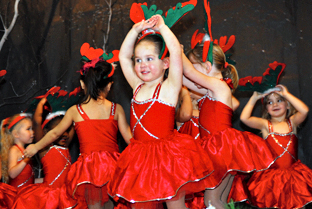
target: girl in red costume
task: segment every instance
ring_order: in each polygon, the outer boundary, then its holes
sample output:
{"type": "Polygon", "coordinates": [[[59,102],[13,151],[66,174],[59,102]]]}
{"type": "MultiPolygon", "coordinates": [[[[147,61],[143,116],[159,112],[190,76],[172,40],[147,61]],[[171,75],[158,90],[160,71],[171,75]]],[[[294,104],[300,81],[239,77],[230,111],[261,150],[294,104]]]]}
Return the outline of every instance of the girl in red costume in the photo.
{"type": "Polygon", "coordinates": [[[206,153],[190,136],[178,133],[174,129],[175,108],[182,85],[182,69],[181,48],[179,42],[164,21],[162,16],[156,15],[148,19],[136,23],[128,33],[121,47],[119,58],[123,72],[134,93],[131,105],[131,113],[130,124],[134,138],[119,158],[113,179],[109,184],[108,192],[114,199],[131,203],[131,208],[153,208],[152,205],[165,201],[168,209],[185,209],[185,195],[201,191],[205,186],[205,181],[213,170],[212,166],[206,163],[209,159],[206,153]],[[171,57],[163,57],[161,52],[164,46],[164,41],[168,48],[171,57]],[[137,43],[138,34],[149,28],[154,29],[145,31],[153,34],[142,36],[137,43]],[[169,76],[164,80],[164,72],[169,67],[169,76]]]}
{"type": "Polygon", "coordinates": [[[3,198],[0,202],[1,208],[11,208],[13,204],[14,199],[18,190],[22,189],[26,186],[34,183],[34,173],[32,169],[31,160],[23,154],[25,145],[29,144],[33,141],[34,135],[32,128],[32,122],[28,114],[21,113],[13,116],[2,121],[1,136],[1,159],[2,167],[1,165],[2,173],[2,182],[5,182],[0,184],[0,193],[3,198]]]}
{"type": "MultiPolygon", "coordinates": [[[[218,40],[213,40],[211,33],[211,23],[209,2],[204,1],[205,9],[207,13],[207,30],[210,34],[195,34],[192,39],[192,49],[188,55],[188,59],[183,53],[183,75],[195,83],[183,82],[184,85],[195,92],[201,93],[202,89],[205,89],[205,94],[199,101],[199,117],[200,143],[210,157],[214,164],[215,171],[212,175],[218,180],[218,184],[211,188],[207,187],[204,193],[204,202],[207,208],[210,204],[219,209],[226,208],[227,199],[233,182],[234,176],[237,172],[241,172],[245,173],[267,169],[274,161],[278,157],[264,141],[262,138],[248,132],[242,132],[232,128],[232,120],[233,110],[232,91],[238,86],[238,75],[235,67],[227,62],[224,52],[231,44],[225,44],[226,40],[220,41],[220,45],[216,44],[218,40]],[[199,90],[196,86],[203,87],[199,90]]],[[[234,43],[233,39],[231,36],[228,41],[234,43]]]]}
{"type": "MultiPolygon", "coordinates": [[[[71,197],[67,195],[64,184],[71,165],[71,160],[68,148],[68,146],[72,139],[74,134],[74,130],[72,126],[67,130],[50,146],[48,146],[39,152],[39,154],[43,168],[44,176],[42,184],[29,185],[18,192],[13,208],[20,209],[34,208],[43,209],[49,209],[68,208],[77,204],[71,197]]],[[[56,102],[49,103],[49,106],[52,106],[52,112],[48,114],[43,123],[42,115],[44,114],[44,107],[50,99],[52,100],[60,95],[58,93],[53,91],[53,97],[52,94],[48,96],[48,100],[46,97],[42,98],[37,107],[33,117],[35,134],[35,141],[39,141],[46,133],[58,125],[64,116],[65,110],[56,111],[56,102]]],[[[85,202],[81,201],[77,208],[87,208],[85,202]]],[[[63,102],[57,106],[66,106],[63,102]]]]}
{"type": "Polygon", "coordinates": [[[250,200],[251,204],[261,208],[279,208],[284,209],[301,208],[312,201],[312,170],[298,160],[297,152],[298,146],[298,140],[295,134],[298,126],[306,119],[309,109],[303,102],[291,94],[284,85],[280,85],[275,86],[280,89],[270,93],[262,94],[255,91],[251,98],[242,111],[240,118],[243,123],[252,128],[261,130],[262,136],[266,141],[281,157],[267,170],[253,174],[251,178],[248,182],[248,189],[251,195],[250,200]],[[262,118],[252,116],[252,111],[257,101],[263,97],[263,110],[262,118]]]}
{"type": "Polygon", "coordinates": [[[124,111],[121,106],[106,99],[112,83],[112,77],[115,67],[98,56],[87,62],[85,62],[80,71],[81,75],[81,86],[85,94],[82,103],[75,105],[68,109],[62,121],[53,129],[49,132],[37,143],[28,147],[25,151],[25,156],[32,156],[37,152],[55,140],[71,126],[74,122],[79,141],[81,154],[77,160],[71,167],[68,173],[66,181],[66,191],[76,199],[84,198],[88,204],[88,208],[109,208],[113,207],[113,203],[109,198],[106,191],[106,185],[111,179],[111,175],[115,168],[116,162],[119,155],[119,148],[117,142],[117,135],[118,127],[126,142],[131,138],[131,133],[125,117],[124,111]]]}

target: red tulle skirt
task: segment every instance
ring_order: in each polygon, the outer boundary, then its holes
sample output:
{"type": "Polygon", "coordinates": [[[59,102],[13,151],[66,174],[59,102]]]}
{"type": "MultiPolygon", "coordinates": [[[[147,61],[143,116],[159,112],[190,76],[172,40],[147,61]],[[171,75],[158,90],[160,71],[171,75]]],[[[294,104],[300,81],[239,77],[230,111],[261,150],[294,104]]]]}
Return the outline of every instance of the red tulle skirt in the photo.
{"type": "Polygon", "coordinates": [[[50,209],[67,208],[75,206],[77,203],[77,201],[71,198],[67,193],[64,186],[60,188],[54,188],[47,185],[43,183],[41,184],[36,184],[30,185],[19,190],[16,196],[16,199],[12,208],[13,209],[27,209],[31,208],[50,209]]]}
{"type": "Polygon", "coordinates": [[[111,179],[112,174],[115,169],[116,163],[119,156],[118,152],[97,151],[99,152],[93,152],[90,154],[81,154],[75,163],[71,167],[68,173],[66,182],[66,186],[68,193],[72,195],[73,198],[78,199],[82,199],[86,198],[86,202],[89,204],[93,204],[99,202],[103,204],[109,200],[109,197],[107,193],[107,184],[111,179]]]}
{"type": "MultiPolygon", "coordinates": [[[[265,141],[265,140],[258,136],[249,132],[244,132],[237,130],[233,128],[228,128],[224,130],[201,138],[200,142],[208,154],[211,160],[214,164],[215,171],[213,173],[215,179],[218,179],[219,183],[221,183],[223,178],[229,173],[233,175],[237,174],[237,172],[244,173],[249,173],[255,171],[259,171],[264,170],[271,166],[274,162],[279,156],[265,141]]],[[[213,189],[212,187],[207,189],[213,189]]]]}
{"type": "Polygon", "coordinates": [[[122,153],[117,163],[117,167],[112,180],[109,184],[108,188],[108,192],[116,201],[120,201],[124,200],[128,202],[142,205],[146,208],[157,207],[154,205],[167,200],[178,199],[185,195],[190,194],[204,190],[208,186],[216,185],[217,181],[209,176],[213,171],[212,164],[206,153],[196,141],[189,136],[175,131],[174,134],[162,139],[156,139],[143,142],[133,139],[126,149],[122,153]]]}
{"type": "Polygon", "coordinates": [[[3,209],[11,209],[13,205],[14,201],[15,198],[17,193],[17,189],[14,187],[5,183],[1,183],[0,181],[0,208],[3,209]]]}
{"type": "Polygon", "coordinates": [[[269,169],[262,172],[254,173],[248,183],[248,188],[250,192],[251,196],[251,204],[261,208],[268,208],[272,207],[284,209],[301,208],[312,201],[312,170],[298,160],[298,161],[288,168],[278,169],[269,169]]]}

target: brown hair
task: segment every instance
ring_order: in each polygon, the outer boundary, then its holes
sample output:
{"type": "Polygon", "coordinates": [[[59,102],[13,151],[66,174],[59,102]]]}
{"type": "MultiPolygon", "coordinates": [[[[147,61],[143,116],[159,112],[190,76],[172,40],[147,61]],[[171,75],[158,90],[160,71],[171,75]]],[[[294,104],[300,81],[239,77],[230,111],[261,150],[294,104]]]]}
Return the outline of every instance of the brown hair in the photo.
{"type": "MultiPolygon", "coordinates": [[[[226,58],[224,53],[219,45],[214,44],[213,47],[213,64],[217,69],[221,71],[223,78],[228,78],[232,80],[233,86],[233,91],[237,88],[239,79],[238,74],[236,68],[232,64],[228,64],[227,68],[225,68],[226,58]]],[[[203,64],[202,58],[203,50],[203,45],[198,45],[188,53],[188,57],[194,60],[196,63],[203,64]]]]}

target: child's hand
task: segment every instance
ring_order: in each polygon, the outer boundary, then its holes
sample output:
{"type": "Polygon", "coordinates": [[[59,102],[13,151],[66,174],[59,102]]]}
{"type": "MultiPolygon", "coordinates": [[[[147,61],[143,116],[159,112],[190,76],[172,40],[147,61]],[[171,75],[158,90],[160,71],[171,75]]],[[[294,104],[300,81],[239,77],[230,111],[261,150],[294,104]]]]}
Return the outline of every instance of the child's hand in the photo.
{"type": "Polygon", "coordinates": [[[278,84],[280,85],[277,85],[275,86],[281,89],[280,91],[276,91],[276,93],[277,93],[284,97],[288,92],[287,86],[286,88],[284,85],[278,84]]]}
{"type": "Polygon", "coordinates": [[[155,18],[153,19],[151,18],[147,20],[142,20],[142,21],[137,23],[133,25],[133,29],[138,33],[139,33],[144,30],[150,28],[151,28],[155,25],[157,20],[155,18]]]}
{"type": "Polygon", "coordinates": [[[155,24],[153,28],[151,28],[157,31],[159,31],[165,24],[162,16],[160,15],[155,15],[150,18],[151,19],[155,20],[155,24]]]}
{"type": "Polygon", "coordinates": [[[25,157],[30,158],[38,152],[38,150],[35,145],[36,144],[30,144],[24,151],[24,153],[25,157]]]}
{"type": "Polygon", "coordinates": [[[268,94],[263,94],[256,91],[255,90],[252,96],[252,98],[256,101],[260,99],[261,99],[267,95],[268,94]]]}

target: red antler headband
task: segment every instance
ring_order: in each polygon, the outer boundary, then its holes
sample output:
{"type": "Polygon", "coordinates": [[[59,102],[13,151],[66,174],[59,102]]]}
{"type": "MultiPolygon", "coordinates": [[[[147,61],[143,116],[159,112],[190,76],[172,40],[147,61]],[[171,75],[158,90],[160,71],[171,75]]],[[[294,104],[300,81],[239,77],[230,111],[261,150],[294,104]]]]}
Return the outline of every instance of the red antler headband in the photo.
{"type": "MultiPolygon", "coordinates": [[[[178,3],[176,6],[171,9],[168,10],[163,17],[165,24],[170,28],[181,18],[195,7],[197,3],[197,0],[190,0],[190,1],[182,3],[178,3]]],[[[142,4],[140,3],[133,3],[130,10],[130,19],[135,23],[141,22],[142,20],[146,20],[153,16],[157,14],[162,15],[164,11],[160,10],[157,10],[157,6],[153,5],[149,8],[148,9],[147,4],[146,2],[142,4]]],[[[142,31],[142,35],[139,38],[138,42],[148,35],[156,35],[162,38],[161,34],[151,29],[147,29],[147,30],[142,31]]],[[[162,59],[164,58],[168,51],[164,41],[163,42],[163,46],[160,53],[159,58],[162,59]]]]}
{"type": "MultiPolygon", "coordinates": [[[[224,36],[220,37],[219,42],[218,39],[213,40],[212,36],[211,27],[211,17],[210,13],[211,11],[209,2],[204,1],[204,6],[206,15],[205,17],[206,19],[205,30],[208,31],[208,34],[200,33],[199,34],[197,29],[192,36],[191,43],[191,48],[194,49],[197,44],[203,44],[203,50],[202,61],[206,63],[207,60],[213,64],[213,44],[217,44],[220,46],[224,53],[227,51],[234,45],[235,41],[235,37],[234,35],[230,36],[227,43],[226,44],[227,36],[224,36]]],[[[227,66],[227,64],[225,64],[225,69],[227,66]]]]}
{"type": "Polygon", "coordinates": [[[106,76],[103,78],[111,77],[114,73],[115,68],[114,67],[113,62],[118,61],[119,50],[113,50],[112,53],[106,54],[102,49],[98,48],[99,49],[94,49],[92,46],[91,48],[89,43],[84,43],[81,47],[80,52],[82,56],[81,60],[86,62],[80,70],[80,73],[81,75],[85,75],[87,71],[88,71],[90,67],[94,68],[96,64],[100,61],[106,61],[106,62],[111,64],[111,69],[110,73],[106,76]]]}

